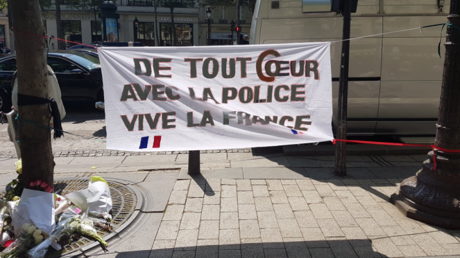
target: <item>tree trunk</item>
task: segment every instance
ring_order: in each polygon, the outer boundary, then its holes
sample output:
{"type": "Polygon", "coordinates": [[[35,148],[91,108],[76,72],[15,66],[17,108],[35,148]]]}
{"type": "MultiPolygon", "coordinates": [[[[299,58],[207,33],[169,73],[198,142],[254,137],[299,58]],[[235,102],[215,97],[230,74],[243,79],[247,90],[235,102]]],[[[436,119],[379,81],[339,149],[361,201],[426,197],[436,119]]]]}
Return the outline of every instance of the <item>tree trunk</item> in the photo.
{"type": "Polygon", "coordinates": [[[154,36],[155,46],[159,46],[159,40],[160,34],[158,30],[158,21],[157,16],[158,0],[155,0],[154,5],[155,5],[154,8],[155,21],[154,26],[154,36]]]}
{"type": "Polygon", "coordinates": [[[172,41],[172,45],[175,46],[177,45],[176,36],[176,32],[174,20],[174,10],[173,3],[174,2],[170,1],[170,7],[171,17],[171,21],[172,41]]]}
{"type": "MultiPolygon", "coordinates": [[[[48,93],[47,88],[47,76],[48,72],[45,48],[46,44],[44,36],[44,30],[41,17],[39,2],[35,0],[10,0],[12,13],[16,50],[18,90],[19,94],[28,95],[43,98],[47,98],[48,93]]],[[[30,182],[39,179],[46,182],[51,186],[53,182],[53,173],[54,165],[51,144],[51,136],[49,126],[51,115],[48,104],[37,105],[19,106],[18,130],[22,159],[23,170],[22,177],[23,186],[28,186],[30,182]]]]}
{"type": "Polygon", "coordinates": [[[56,11],[55,14],[56,23],[57,33],[57,38],[62,40],[57,40],[58,48],[60,50],[65,50],[66,48],[65,41],[63,41],[65,37],[64,32],[62,27],[61,14],[61,0],[55,0],[56,11]]]}

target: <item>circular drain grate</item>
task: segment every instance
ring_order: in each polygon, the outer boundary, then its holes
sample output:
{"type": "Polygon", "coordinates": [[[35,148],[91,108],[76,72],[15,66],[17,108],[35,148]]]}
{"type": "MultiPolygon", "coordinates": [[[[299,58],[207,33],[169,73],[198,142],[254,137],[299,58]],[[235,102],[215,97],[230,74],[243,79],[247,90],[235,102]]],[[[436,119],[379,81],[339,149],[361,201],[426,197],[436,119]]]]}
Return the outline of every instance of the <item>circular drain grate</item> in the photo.
{"type": "MultiPolygon", "coordinates": [[[[119,228],[129,221],[135,210],[138,200],[136,193],[128,186],[106,179],[106,180],[109,185],[113,204],[112,207],[112,215],[113,221],[110,225],[114,228],[111,232],[107,232],[95,227],[99,235],[107,241],[110,237],[109,235],[115,232],[119,232],[119,228]]],[[[83,236],[81,238],[63,247],[63,249],[58,252],[51,248],[50,249],[46,256],[47,258],[56,257],[69,254],[76,251],[83,251],[99,242],[83,236]]],[[[55,192],[63,196],[69,193],[85,189],[88,187],[89,179],[70,179],[68,180],[61,180],[55,181],[54,188],[55,188],[55,192]]],[[[3,196],[4,192],[0,194],[0,196],[3,196]]]]}

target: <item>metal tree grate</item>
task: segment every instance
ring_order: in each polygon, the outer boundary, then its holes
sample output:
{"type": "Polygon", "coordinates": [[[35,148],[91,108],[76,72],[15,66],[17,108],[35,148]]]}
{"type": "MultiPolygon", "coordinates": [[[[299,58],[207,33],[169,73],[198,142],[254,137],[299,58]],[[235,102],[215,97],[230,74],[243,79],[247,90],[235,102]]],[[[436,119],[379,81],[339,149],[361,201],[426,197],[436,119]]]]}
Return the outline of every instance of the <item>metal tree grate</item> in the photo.
{"type": "MultiPolygon", "coordinates": [[[[128,221],[133,214],[138,200],[134,191],[128,187],[120,183],[107,180],[109,185],[112,199],[112,215],[113,221],[110,225],[114,228],[110,233],[97,228],[95,228],[99,236],[103,238],[115,231],[128,221]]],[[[69,193],[85,189],[88,187],[89,179],[72,179],[68,180],[63,180],[55,181],[54,188],[56,193],[64,196],[69,193]]],[[[58,252],[48,252],[46,257],[55,257],[84,249],[87,246],[97,242],[97,241],[83,236],[67,245],[63,246],[62,250],[58,252]]],[[[5,193],[1,193],[0,196],[1,196],[5,193]]]]}

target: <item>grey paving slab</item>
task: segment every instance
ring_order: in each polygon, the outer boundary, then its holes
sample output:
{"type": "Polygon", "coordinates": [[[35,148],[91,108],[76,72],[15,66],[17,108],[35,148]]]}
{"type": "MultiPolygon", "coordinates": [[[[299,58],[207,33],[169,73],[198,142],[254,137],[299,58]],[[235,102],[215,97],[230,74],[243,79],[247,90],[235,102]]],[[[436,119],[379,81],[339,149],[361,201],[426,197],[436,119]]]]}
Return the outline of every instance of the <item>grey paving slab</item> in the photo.
{"type": "Polygon", "coordinates": [[[124,156],[103,156],[101,157],[76,157],[68,164],[73,165],[88,164],[96,166],[107,165],[117,165],[121,164],[126,157],[124,156]]]}
{"type": "Polygon", "coordinates": [[[150,253],[155,239],[156,234],[160,225],[162,214],[150,213],[152,214],[144,214],[139,224],[135,224],[134,230],[131,230],[129,234],[123,235],[118,243],[112,247],[108,246],[110,251],[108,253],[98,252],[94,254],[87,254],[87,257],[102,257],[107,258],[111,257],[136,258],[149,258],[150,253]]]}
{"type": "Polygon", "coordinates": [[[54,160],[55,164],[58,165],[66,165],[71,163],[75,158],[76,157],[55,157],[54,160]]]}
{"type": "Polygon", "coordinates": [[[378,178],[383,178],[387,179],[392,178],[406,178],[415,175],[416,172],[421,169],[421,165],[417,167],[391,167],[373,168],[369,168],[370,171],[378,178]]]}
{"type": "Polygon", "coordinates": [[[101,176],[105,178],[107,177],[109,180],[109,178],[122,179],[134,184],[140,183],[144,181],[148,175],[150,173],[146,172],[133,172],[131,173],[105,173],[102,175],[101,176]],[[107,176],[104,175],[106,174],[107,176]]]}
{"type": "MultiPolygon", "coordinates": [[[[228,178],[239,179],[243,179],[243,169],[241,168],[223,168],[225,169],[207,170],[202,170],[200,175],[204,178],[228,178]]],[[[189,175],[188,174],[188,169],[181,169],[179,177],[178,175],[178,179],[190,179],[193,177],[189,175]]]]}
{"type": "Polygon", "coordinates": [[[142,211],[149,212],[157,212],[164,211],[168,202],[171,193],[179,173],[177,172],[170,172],[166,173],[150,173],[143,182],[138,185],[146,189],[150,193],[153,198],[153,205],[149,205],[142,211]]]}
{"type": "Polygon", "coordinates": [[[258,168],[260,167],[249,168],[245,167],[243,170],[243,174],[245,179],[297,179],[304,178],[306,174],[304,168],[292,168],[280,167],[276,167],[258,168]]]}
{"type": "Polygon", "coordinates": [[[140,156],[128,156],[123,160],[122,165],[132,165],[145,164],[166,163],[175,163],[176,158],[178,154],[172,154],[168,155],[160,155],[140,156]]]}
{"type": "Polygon", "coordinates": [[[232,160],[236,161],[237,160],[244,160],[253,159],[257,158],[257,156],[253,156],[253,153],[228,153],[227,156],[228,160],[232,160]]]}
{"type": "Polygon", "coordinates": [[[231,166],[234,167],[240,167],[247,168],[252,167],[256,168],[265,167],[289,166],[290,166],[290,164],[287,159],[286,157],[275,157],[267,158],[263,157],[263,158],[254,159],[250,160],[242,160],[244,161],[232,160],[231,162],[231,166]]]}
{"type": "MultiPolygon", "coordinates": [[[[225,153],[214,153],[208,154],[200,153],[200,163],[209,162],[227,162],[227,154],[225,153]]],[[[181,163],[188,163],[189,154],[179,154],[177,157],[176,162],[181,163]]]]}
{"type": "Polygon", "coordinates": [[[15,158],[0,158],[0,167],[3,169],[1,170],[12,171],[14,172],[16,170],[15,167],[15,162],[19,161],[15,158]]]}
{"type": "Polygon", "coordinates": [[[313,157],[305,156],[307,157],[287,157],[288,160],[292,168],[293,167],[322,167],[321,163],[319,162],[313,157]]]}

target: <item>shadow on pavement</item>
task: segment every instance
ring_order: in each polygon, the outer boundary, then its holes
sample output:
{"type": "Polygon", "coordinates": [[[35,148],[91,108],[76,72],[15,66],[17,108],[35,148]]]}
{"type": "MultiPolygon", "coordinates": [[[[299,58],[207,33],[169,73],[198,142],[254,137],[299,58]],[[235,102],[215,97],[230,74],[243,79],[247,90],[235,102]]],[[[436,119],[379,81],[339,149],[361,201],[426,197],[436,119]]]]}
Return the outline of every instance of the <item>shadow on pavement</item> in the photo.
{"type": "Polygon", "coordinates": [[[96,137],[107,137],[106,126],[103,126],[103,128],[93,133],[93,136],[96,137]]]}
{"type": "Polygon", "coordinates": [[[159,258],[182,257],[195,257],[199,258],[204,257],[227,257],[231,258],[244,257],[271,257],[275,258],[292,257],[306,258],[311,257],[316,258],[339,257],[388,257],[373,250],[371,240],[325,240],[321,241],[302,241],[282,242],[260,243],[247,243],[227,245],[211,245],[195,246],[179,248],[166,248],[150,250],[145,250],[122,252],[118,252],[89,256],[91,257],[106,256],[121,258],[159,258]]]}

